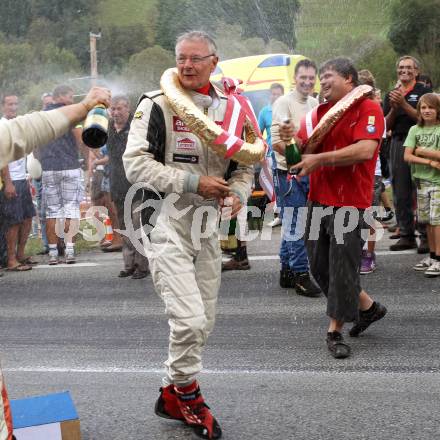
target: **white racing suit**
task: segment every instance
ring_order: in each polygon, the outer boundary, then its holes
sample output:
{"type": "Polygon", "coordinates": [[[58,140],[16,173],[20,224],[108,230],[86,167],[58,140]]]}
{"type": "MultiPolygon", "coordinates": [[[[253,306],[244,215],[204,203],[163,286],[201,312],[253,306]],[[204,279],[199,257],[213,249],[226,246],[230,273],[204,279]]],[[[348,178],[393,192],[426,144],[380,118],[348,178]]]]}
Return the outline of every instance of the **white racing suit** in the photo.
{"type": "MultiPolygon", "coordinates": [[[[165,364],[167,372],[166,382],[184,386],[192,382],[195,376],[201,369],[201,351],[214,325],[216,304],[221,274],[221,254],[216,227],[218,221],[216,201],[204,199],[196,193],[200,176],[215,176],[223,178],[229,174],[228,183],[232,192],[238,195],[244,206],[249,196],[253,175],[253,167],[246,167],[220,157],[187,128],[171,109],[163,93],[159,91],[144,95],[138,105],[131,127],[123,159],[127,177],[131,183],[145,182],[166,195],[174,193],[179,196],[173,207],[185,215],[179,218],[169,218],[161,212],[149,237],[151,245],[150,267],[155,288],[165,304],[170,326],[169,355],[165,364]],[[202,212],[208,210],[215,215],[208,215],[200,222],[202,212]]],[[[191,91],[194,103],[214,121],[220,123],[224,120],[227,98],[212,86],[208,97],[191,91]]]]}

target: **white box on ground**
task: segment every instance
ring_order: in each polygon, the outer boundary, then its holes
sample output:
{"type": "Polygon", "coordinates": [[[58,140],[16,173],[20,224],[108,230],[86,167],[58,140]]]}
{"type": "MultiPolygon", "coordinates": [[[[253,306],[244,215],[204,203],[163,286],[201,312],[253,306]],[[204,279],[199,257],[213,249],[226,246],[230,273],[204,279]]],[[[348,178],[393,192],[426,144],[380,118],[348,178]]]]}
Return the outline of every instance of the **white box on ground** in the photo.
{"type": "Polygon", "coordinates": [[[11,410],[13,421],[14,434],[17,440],[81,440],[79,418],[69,392],[60,393],[15,400],[11,400],[11,410]]]}
{"type": "Polygon", "coordinates": [[[60,423],[53,423],[55,424],[50,424],[39,426],[30,427],[14,430],[14,434],[17,440],[62,440],[62,436],[60,423]]]}

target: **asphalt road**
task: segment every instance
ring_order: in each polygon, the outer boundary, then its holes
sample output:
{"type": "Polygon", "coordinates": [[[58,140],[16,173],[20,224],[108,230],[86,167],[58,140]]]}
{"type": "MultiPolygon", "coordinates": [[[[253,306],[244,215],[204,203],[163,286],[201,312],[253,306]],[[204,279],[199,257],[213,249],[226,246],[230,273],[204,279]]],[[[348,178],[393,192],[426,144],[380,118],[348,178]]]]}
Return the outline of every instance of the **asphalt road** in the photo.
{"type": "MultiPolygon", "coordinates": [[[[353,356],[345,360],[335,360],[327,352],[324,341],[327,322],[324,299],[307,299],[278,286],[277,235],[275,231],[274,241],[250,243],[251,270],[223,274],[216,326],[204,354],[205,371],[200,377],[202,391],[223,428],[227,440],[270,439],[351,439],[440,439],[440,288],[439,279],[428,279],[410,268],[420,257],[413,253],[386,253],[387,240],[379,244],[378,271],[362,278],[364,287],[390,310],[386,318],[369,329],[364,336],[351,341],[353,356]]],[[[145,280],[120,279],[116,276],[121,267],[121,256],[89,253],[80,256],[76,266],[39,267],[27,273],[7,273],[0,281],[0,348],[3,370],[11,398],[17,398],[70,389],[80,416],[83,440],[159,440],[195,438],[188,428],[156,417],[153,412],[167,349],[167,324],[161,301],[154,292],[150,277],[145,280]]]]}

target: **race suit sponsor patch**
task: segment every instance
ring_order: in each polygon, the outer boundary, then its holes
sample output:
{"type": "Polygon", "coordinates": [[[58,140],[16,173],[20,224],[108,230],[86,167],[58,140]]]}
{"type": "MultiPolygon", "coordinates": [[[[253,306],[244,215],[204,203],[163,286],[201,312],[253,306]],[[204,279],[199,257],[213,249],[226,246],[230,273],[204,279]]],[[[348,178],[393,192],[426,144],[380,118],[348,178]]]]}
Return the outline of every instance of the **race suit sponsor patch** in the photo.
{"type": "Polygon", "coordinates": [[[173,156],[173,162],[185,163],[194,164],[198,164],[199,162],[199,156],[197,155],[191,155],[174,153],[173,156]]]}
{"type": "Polygon", "coordinates": [[[190,132],[190,130],[179,117],[175,116],[173,116],[173,131],[178,132],[190,132]]]}
{"type": "Polygon", "coordinates": [[[176,150],[177,152],[181,152],[192,151],[193,152],[197,150],[196,143],[195,141],[189,138],[178,138],[176,142],[176,150]]]}

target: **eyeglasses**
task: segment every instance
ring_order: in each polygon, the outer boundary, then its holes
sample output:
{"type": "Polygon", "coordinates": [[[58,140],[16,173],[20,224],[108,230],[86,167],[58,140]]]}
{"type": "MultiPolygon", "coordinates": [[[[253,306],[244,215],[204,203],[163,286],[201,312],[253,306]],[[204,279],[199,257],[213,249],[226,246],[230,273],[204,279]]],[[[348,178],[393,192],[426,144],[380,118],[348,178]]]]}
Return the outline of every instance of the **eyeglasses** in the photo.
{"type": "Polygon", "coordinates": [[[412,66],[398,66],[397,70],[414,70],[414,67],[412,66]]]}
{"type": "Polygon", "coordinates": [[[215,56],[215,54],[211,54],[201,57],[202,56],[185,57],[180,57],[176,58],[176,61],[178,65],[183,65],[185,64],[187,60],[189,60],[191,64],[199,64],[203,62],[206,59],[212,56],[215,56]]]}

